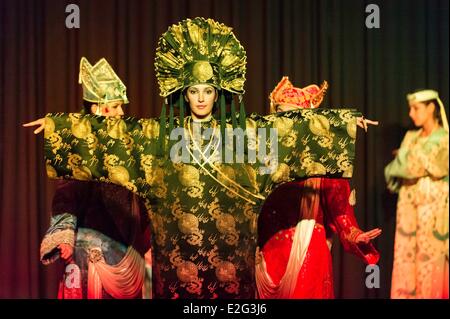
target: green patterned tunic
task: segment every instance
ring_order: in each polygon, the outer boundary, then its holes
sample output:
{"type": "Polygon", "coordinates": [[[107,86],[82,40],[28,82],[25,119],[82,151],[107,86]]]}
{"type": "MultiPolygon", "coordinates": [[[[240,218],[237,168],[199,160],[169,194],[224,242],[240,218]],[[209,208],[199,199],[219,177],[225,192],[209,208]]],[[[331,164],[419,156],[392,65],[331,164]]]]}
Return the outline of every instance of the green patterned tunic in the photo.
{"type": "MultiPolygon", "coordinates": [[[[314,176],[348,177],[352,176],[356,133],[356,116],[360,115],[352,110],[315,109],[293,111],[266,116],[250,115],[246,122],[247,130],[275,128],[278,134],[277,138],[271,140],[269,133],[266,140],[249,143],[245,150],[245,159],[243,163],[219,163],[220,153],[211,152],[212,156],[197,156],[187,163],[173,161],[167,156],[159,156],[158,149],[159,124],[157,119],[109,118],[87,115],[57,113],[46,115],[45,152],[48,177],[109,182],[126,187],[145,199],[152,225],[153,237],[152,245],[154,260],[153,270],[154,278],[154,298],[255,298],[255,283],[254,270],[256,250],[257,220],[262,199],[267,196],[277,184],[298,178],[314,176]],[[266,157],[261,157],[254,163],[249,162],[249,153],[254,149],[258,150],[262,143],[268,145],[275,143],[278,148],[278,166],[269,174],[262,174],[260,168],[270,165],[266,157]]],[[[195,155],[195,144],[201,151],[218,149],[213,142],[197,140],[196,145],[191,138],[185,149],[195,155]]],[[[201,123],[202,128],[218,126],[215,120],[201,123]]],[[[188,137],[189,129],[186,125],[184,131],[188,137]]],[[[166,145],[170,145],[167,134],[166,145]]],[[[176,118],[175,127],[179,125],[176,118]]]]}

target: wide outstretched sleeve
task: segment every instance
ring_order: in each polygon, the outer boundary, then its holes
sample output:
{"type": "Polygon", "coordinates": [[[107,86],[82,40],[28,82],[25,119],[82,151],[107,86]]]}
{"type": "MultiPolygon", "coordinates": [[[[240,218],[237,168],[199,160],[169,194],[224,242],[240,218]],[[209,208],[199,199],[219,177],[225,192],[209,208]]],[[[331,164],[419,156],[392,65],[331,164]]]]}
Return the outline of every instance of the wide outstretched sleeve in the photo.
{"type": "MultiPolygon", "coordinates": [[[[260,162],[271,168],[265,177],[261,177],[264,193],[270,192],[274,184],[290,181],[301,178],[314,177],[341,177],[352,178],[355,153],[356,131],[356,117],[361,114],[351,109],[303,109],[264,116],[252,114],[247,122],[247,129],[267,129],[265,143],[268,148],[266,152],[276,156],[268,156],[269,160],[260,157],[260,162]]],[[[258,145],[259,149],[262,141],[260,138],[258,145]]]]}
{"type": "Polygon", "coordinates": [[[89,180],[113,183],[125,187],[143,197],[148,193],[154,165],[159,125],[155,120],[147,119],[103,117],[70,113],[47,114],[46,122],[44,146],[47,174],[50,178],[58,178],[82,180],[89,180]]]}

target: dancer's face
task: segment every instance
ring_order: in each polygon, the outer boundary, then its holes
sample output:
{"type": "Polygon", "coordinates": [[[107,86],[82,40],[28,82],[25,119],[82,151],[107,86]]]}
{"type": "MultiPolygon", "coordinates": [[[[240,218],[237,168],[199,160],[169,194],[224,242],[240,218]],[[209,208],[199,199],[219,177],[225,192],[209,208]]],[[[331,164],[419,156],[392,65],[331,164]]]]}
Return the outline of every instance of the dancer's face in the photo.
{"type": "Polygon", "coordinates": [[[186,99],[190,106],[191,114],[193,119],[204,119],[208,117],[212,114],[214,103],[217,99],[217,94],[216,90],[213,86],[205,84],[197,84],[189,87],[186,92],[186,99]]]}
{"type": "Polygon", "coordinates": [[[429,103],[428,105],[422,102],[410,102],[409,105],[410,110],[409,111],[409,115],[413,122],[416,127],[421,127],[426,123],[434,118],[434,113],[435,107],[434,103],[429,103]]]}
{"type": "MultiPolygon", "coordinates": [[[[102,116],[122,116],[124,115],[123,108],[122,110],[123,103],[118,101],[116,102],[111,102],[104,104],[100,104],[100,108],[101,110],[102,116]]],[[[94,104],[91,109],[92,113],[96,114],[97,109],[98,105],[94,104]]]]}

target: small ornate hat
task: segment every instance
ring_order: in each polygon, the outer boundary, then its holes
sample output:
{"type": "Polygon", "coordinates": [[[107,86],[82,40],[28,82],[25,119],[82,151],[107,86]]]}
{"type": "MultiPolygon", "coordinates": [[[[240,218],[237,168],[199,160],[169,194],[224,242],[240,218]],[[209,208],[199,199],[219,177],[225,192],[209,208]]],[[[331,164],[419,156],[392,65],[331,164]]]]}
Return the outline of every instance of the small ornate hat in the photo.
{"type": "Polygon", "coordinates": [[[90,102],[105,104],[110,102],[121,101],[125,104],[129,103],[126,93],[126,87],[109,64],[104,58],[100,59],[93,67],[85,57],[82,57],[80,62],[79,81],[83,88],[83,99],[90,102]]]}
{"type": "Polygon", "coordinates": [[[276,105],[283,104],[292,106],[296,108],[315,108],[319,106],[323,100],[324,96],[326,93],[328,86],[327,81],[324,81],[320,87],[316,85],[309,85],[303,88],[298,88],[294,87],[287,76],[284,76],[271,93],[270,92],[269,98],[271,103],[270,108],[271,113],[276,112],[276,105]]]}

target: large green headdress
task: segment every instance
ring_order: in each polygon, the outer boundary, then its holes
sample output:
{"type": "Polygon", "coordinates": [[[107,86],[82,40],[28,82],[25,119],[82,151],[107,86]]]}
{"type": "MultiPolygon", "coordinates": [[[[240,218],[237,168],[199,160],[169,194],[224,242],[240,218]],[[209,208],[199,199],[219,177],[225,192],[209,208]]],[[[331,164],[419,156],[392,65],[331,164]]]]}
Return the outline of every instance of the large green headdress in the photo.
{"type": "MultiPolygon", "coordinates": [[[[239,124],[244,131],[246,118],[242,97],[244,93],[244,87],[246,67],[246,53],[243,47],[233,33],[231,28],[214,20],[198,17],[193,19],[186,19],[170,27],[159,39],[155,60],[155,69],[161,97],[169,97],[170,114],[169,131],[173,126],[174,103],[178,104],[180,110],[180,124],[184,123],[184,102],[182,92],[187,87],[198,84],[209,84],[221,91],[220,105],[221,132],[223,137],[225,133],[226,108],[225,97],[225,90],[232,94],[231,105],[231,114],[233,127],[237,127],[236,113],[233,94],[239,95],[240,104],[239,124]],[[178,103],[172,97],[175,93],[180,93],[178,97],[178,103]]],[[[160,135],[161,149],[164,149],[163,137],[165,133],[166,107],[163,103],[160,124],[161,131],[160,135]]]]}
{"type": "Polygon", "coordinates": [[[172,26],[163,34],[159,40],[155,61],[156,76],[158,80],[161,96],[165,97],[174,92],[192,85],[201,84],[209,84],[217,88],[238,94],[243,94],[246,68],[246,52],[232,32],[232,29],[211,19],[197,18],[184,20],[177,24],[172,26]]]}
{"type": "Polygon", "coordinates": [[[126,93],[126,87],[109,64],[104,58],[100,59],[93,67],[85,57],[82,57],[80,62],[79,81],[83,88],[83,99],[87,101],[99,104],[105,104],[111,102],[121,101],[125,104],[129,103],[126,93]]]}

